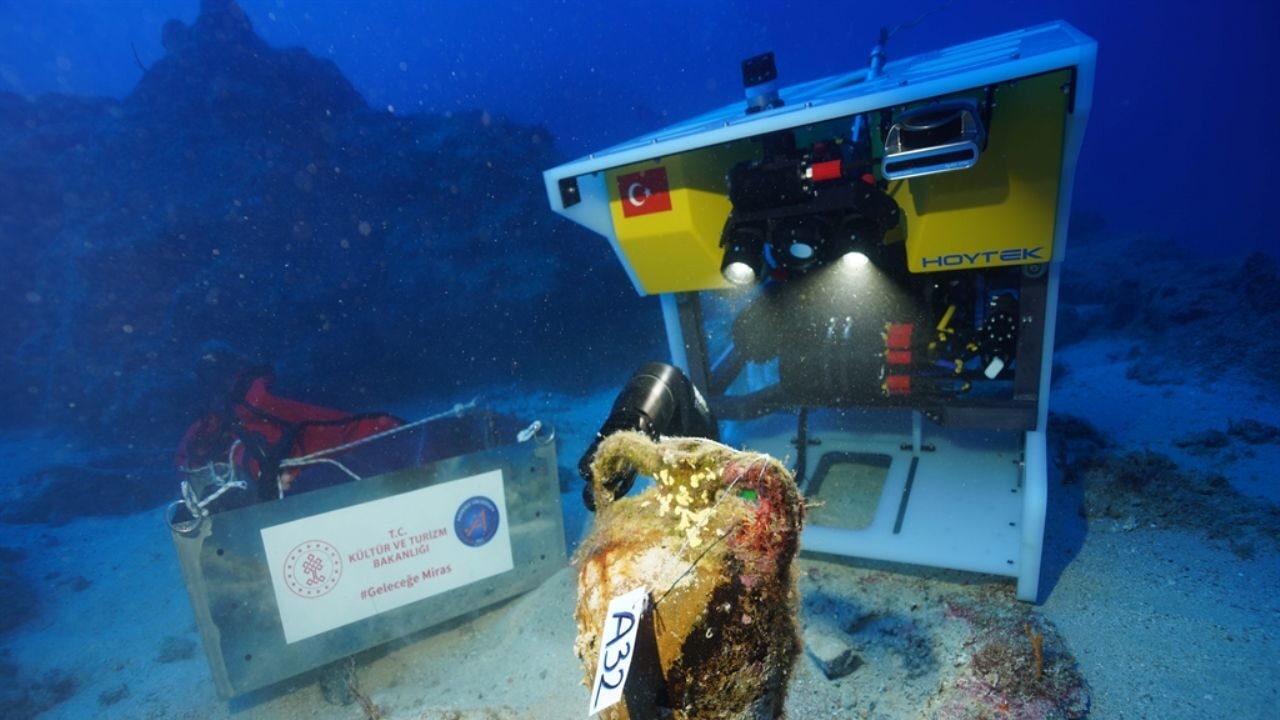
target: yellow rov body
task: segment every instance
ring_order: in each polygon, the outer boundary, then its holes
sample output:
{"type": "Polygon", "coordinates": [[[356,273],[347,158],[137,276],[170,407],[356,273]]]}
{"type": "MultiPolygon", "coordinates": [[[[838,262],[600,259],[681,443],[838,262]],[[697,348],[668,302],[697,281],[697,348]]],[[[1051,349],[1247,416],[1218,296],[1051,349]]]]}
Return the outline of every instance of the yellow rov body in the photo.
{"type": "MultiPolygon", "coordinates": [[[[1063,166],[1063,148],[1072,72],[1062,69],[996,87],[990,125],[1003,131],[992,135],[980,162],[963,173],[937,173],[896,181],[889,189],[903,210],[903,222],[892,239],[905,240],[911,272],[932,272],[954,269],[1044,263],[1052,257],[1063,166]]],[[[645,294],[724,289],[731,285],[720,275],[720,234],[730,211],[725,175],[728,166],[759,155],[758,144],[742,140],[605,170],[604,177],[615,240],[645,294]],[[665,173],[671,210],[631,215],[626,211],[643,205],[644,196],[628,192],[645,174],[665,173]]],[[[871,112],[873,126],[889,110],[871,112]]],[[[973,97],[974,92],[962,92],[940,98],[973,97]]],[[[817,129],[806,129],[809,135],[819,134],[817,129]]]]}

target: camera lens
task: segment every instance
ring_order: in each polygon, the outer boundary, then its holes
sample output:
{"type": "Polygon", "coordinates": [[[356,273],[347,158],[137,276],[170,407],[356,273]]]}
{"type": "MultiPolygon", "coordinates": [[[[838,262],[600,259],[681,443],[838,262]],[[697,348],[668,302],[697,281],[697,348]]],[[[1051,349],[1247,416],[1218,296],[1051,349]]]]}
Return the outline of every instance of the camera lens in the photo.
{"type": "Polygon", "coordinates": [[[770,242],[772,255],[777,263],[788,270],[803,271],[815,264],[820,258],[822,248],[826,244],[830,229],[830,223],[820,216],[796,216],[779,221],[773,230],[770,242]]]}

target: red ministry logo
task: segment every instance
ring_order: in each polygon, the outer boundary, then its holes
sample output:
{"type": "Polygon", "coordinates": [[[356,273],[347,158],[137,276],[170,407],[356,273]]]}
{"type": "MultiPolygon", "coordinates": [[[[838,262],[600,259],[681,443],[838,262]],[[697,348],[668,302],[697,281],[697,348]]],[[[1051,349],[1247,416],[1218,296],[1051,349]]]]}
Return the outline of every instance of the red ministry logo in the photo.
{"type": "Polygon", "coordinates": [[[325,595],[337,585],[342,573],[342,563],[341,556],[335,547],[328,543],[320,540],[312,540],[303,543],[294,548],[285,559],[283,573],[285,581],[290,590],[300,597],[311,599],[325,595]]]}

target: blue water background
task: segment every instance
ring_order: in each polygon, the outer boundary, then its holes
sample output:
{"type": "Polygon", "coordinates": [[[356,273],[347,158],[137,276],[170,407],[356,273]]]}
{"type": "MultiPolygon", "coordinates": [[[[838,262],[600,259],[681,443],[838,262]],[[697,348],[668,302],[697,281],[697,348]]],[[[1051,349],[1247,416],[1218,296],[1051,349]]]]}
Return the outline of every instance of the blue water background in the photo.
{"type": "MultiPolygon", "coordinates": [[[[1190,2],[765,2],[654,1],[465,3],[400,0],[240,0],[257,33],[273,47],[301,46],[340,69],[376,113],[355,112],[344,127],[365,130],[357,192],[311,200],[279,171],[259,189],[259,165],[231,132],[204,147],[172,140],[130,173],[129,162],[88,164],[91,188],[113,198],[187,202],[203,214],[239,192],[274,199],[255,235],[220,214],[142,221],[99,201],[108,224],[79,209],[63,231],[0,222],[0,454],[9,476],[0,486],[0,588],[5,588],[0,716],[36,706],[70,718],[86,706],[130,718],[173,677],[194,694],[159,693],[184,717],[191,702],[215,705],[168,547],[155,509],[178,493],[171,448],[203,407],[193,398],[190,365],[204,340],[229,339],[278,370],[280,394],[349,410],[392,410],[414,419],[486,390],[526,420],[555,409],[570,542],[585,523],[574,466],[621,383],[638,363],[666,356],[657,302],[637,299],[606,242],[550,212],[536,174],[549,166],[741,99],[739,60],[773,49],[784,85],[862,68],[880,27],[909,23],[888,44],[891,61],[1055,19],[1067,20],[1099,41],[1097,86],[1075,185],[1073,239],[1058,327],[1054,412],[1096,422],[1116,446],[1074,438],[1093,451],[1154,447],[1199,470],[1222,472],[1249,494],[1275,498],[1272,446],[1257,448],[1222,434],[1243,417],[1274,425],[1280,358],[1277,265],[1238,258],[1255,249],[1280,255],[1269,213],[1280,146],[1275,82],[1280,6],[1273,0],[1190,2]],[[503,175],[522,212],[505,218],[501,198],[474,191],[454,200],[437,191],[456,178],[422,177],[387,146],[398,138],[424,138],[432,154],[477,159],[456,181],[472,191],[493,180],[480,161],[526,165],[503,175]],[[390,247],[387,271],[376,251],[344,256],[333,247],[357,231],[328,217],[329,204],[356,214],[372,206],[374,248],[390,247]],[[520,263],[536,248],[554,247],[556,256],[513,279],[472,274],[513,247],[520,263]],[[281,207],[322,222],[294,274],[281,207]],[[148,174],[187,148],[201,160],[244,171],[214,187],[207,164],[163,178],[148,174]],[[83,569],[76,551],[109,534],[123,564],[83,569]],[[103,664],[122,647],[133,659],[134,700],[112,699],[121,666],[103,664]],[[252,292],[235,291],[233,268],[198,254],[211,248],[251,265],[252,292]],[[127,616],[107,642],[72,644],[121,607],[127,616]],[[1173,244],[1235,260],[1209,270],[1161,249],[1173,244]],[[156,614],[134,597],[134,582],[168,582],[168,593],[139,599],[170,606],[156,614]],[[480,112],[546,128],[556,141],[547,152],[540,133],[479,118],[480,112]],[[209,279],[231,289],[220,306],[192,290],[209,279]],[[452,115],[448,122],[423,122],[398,135],[397,120],[419,114],[452,115]],[[1241,369],[1253,374],[1238,384],[1212,384],[1241,369]],[[440,224],[416,235],[418,213],[440,224]],[[226,307],[264,310],[246,321],[226,307]],[[193,227],[207,240],[166,235],[193,227]],[[124,245],[119,255],[88,248],[124,245]]],[[[1229,494],[1206,533],[1214,543],[1226,536],[1240,565],[1196,558],[1182,539],[1155,564],[1143,555],[1097,552],[1047,610],[1068,621],[1101,708],[1136,708],[1156,694],[1171,703],[1214,705],[1211,674],[1188,681],[1209,658],[1240,657],[1236,638],[1271,632],[1269,574],[1254,576],[1252,539],[1226,535],[1251,521],[1270,533],[1274,516],[1240,511],[1229,494]],[[1155,627],[1136,597],[1173,598],[1195,585],[1209,623],[1180,608],[1155,627]],[[1084,630],[1097,606],[1116,628],[1128,623],[1137,660],[1084,630]],[[1194,663],[1142,643],[1168,636],[1194,663]],[[1175,567],[1221,574],[1212,587],[1175,567]],[[1166,659],[1165,673],[1140,672],[1152,656],[1166,659]]],[[[35,98],[50,93],[124,98],[165,55],[159,31],[170,17],[193,23],[200,0],[0,0],[0,90],[35,98]]],[[[1055,481],[1042,588],[1056,589],[1090,535],[1130,553],[1150,546],[1115,541],[1135,517],[1083,517],[1084,487],[1055,481]]],[[[112,122],[58,115],[69,104],[47,103],[55,141],[62,120],[103,158],[122,158],[112,122]]],[[[4,190],[40,186],[48,168],[0,163],[0,220],[28,207],[4,190]]],[[[1231,706],[1271,702],[1265,672],[1231,706]]],[[[46,138],[34,131],[24,140],[0,132],[0,152],[46,138]]],[[[1273,643],[1253,645],[1260,668],[1275,667],[1273,643]]],[[[1084,450],[1054,455],[1055,464],[1086,466],[1084,450]]],[[[162,130],[142,112],[126,129],[162,130]]],[[[1259,541],[1258,566],[1273,561],[1273,547],[1259,541]]],[[[240,127],[254,141],[267,131],[240,127]]],[[[287,146],[288,161],[306,153],[287,146]]]]}
{"type": "MultiPolygon", "coordinates": [[[[452,3],[243,0],[256,30],[274,46],[302,46],[335,62],[371,105],[406,112],[481,109],[548,127],[566,155],[577,156],[740,98],[739,59],[766,50],[776,50],[782,82],[798,82],[863,66],[879,27],[910,23],[934,8],[938,11],[892,38],[889,57],[903,57],[1055,19],[1065,19],[1099,40],[1099,72],[1092,116],[1077,178],[1075,210],[1102,215],[1111,227],[1155,232],[1215,255],[1277,248],[1266,209],[1273,203],[1272,165],[1280,155],[1274,72],[1280,69],[1280,5],[1254,0],[1215,2],[1021,2],[1009,1],[859,3],[837,2],[536,2],[452,3]]],[[[54,91],[123,97],[141,75],[130,44],[144,64],[162,56],[158,28],[171,16],[191,23],[198,9],[195,0],[52,0],[40,3],[0,2],[0,88],[28,95],[54,91]]]]}

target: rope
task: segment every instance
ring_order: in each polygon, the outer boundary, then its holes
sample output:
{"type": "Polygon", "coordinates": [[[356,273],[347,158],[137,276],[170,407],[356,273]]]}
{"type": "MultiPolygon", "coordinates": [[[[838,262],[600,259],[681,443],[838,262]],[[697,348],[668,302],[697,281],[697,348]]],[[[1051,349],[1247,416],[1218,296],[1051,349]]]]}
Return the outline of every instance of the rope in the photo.
{"type": "Polygon", "coordinates": [[[735,532],[737,528],[736,526],[730,528],[720,535],[712,542],[708,546],[672,583],[658,600],[654,602],[655,610],[675,588],[717,544],[735,532]]]}
{"type": "MultiPolygon", "coordinates": [[[[308,465],[317,464],[331,464],[356,481],[362,481],[364,478],[350,469],[339,461],[329,458],[317,458],[304,463],[308,465]]],[[[278,499],[283,499],[286,488],[284,482],[284,473],[277,473],[277,480],[278,499]]],[[[281,466],[285,465],[282,461],[281,466]]]]}
{"type": "Polygon", "coordinates": [[[915,27],[933,15],[951,6],[953,0],[945,0],[945,1],[925,11],[914,20],[906,23],[899,24],[888,30],[884,40],[888,41],[901,30],[910,29],[915,27]]]}
{"type": "Polygon", "coordinates": [[[311,464],[323,456],[340,452],[433,422],[450,416],[461,417],[465,411],[475,409],[479,398],[475,398],[465,404],[455,404],[452,409],[409,423],[392,428],[370,436],[341,445],[320,450],[304,456],[285,459],[280,462],[280,467],[296,467],[311,464]]]}
{"type": "Polygon", "coordinates": [[[207,506],[231,489],[247,489],[247,481],[236,478],[235,472],[234,455],[241,441],[235,440],[228,450],[228,457],[225,463],[214,462],[195,468],[183,467],[179,469],[190,477],[202,473],[207,473],[217,487],[215,491],[203,498],[199,497],[189,480],[182,480],[180,487],[183,501],[193,518],[201,518],[209,516],[207,506]]]}
{"type": "Polygon", "coordinates": [[[354,472],[338,461],[328,458],[320,458],[313,461],[316,463],[324,463],[331,464],[339,468],[343,472],[355,480],[363,480],[363,477],[354,472]]]}
{"type": "MultiPolygon", "coordinates": [[[[235,454],[242,441],[236,439],[228,450],[226,462],[212,462],[196,468],[182,467],[181,471],[191,477],[201,474],[207,474],[216,489],[202,499],[188,479],[180,483],[181,501],[193,518],[198,522],[209,516],[208,506],[231,489],[247,489],[247,482],[236,477],[235,454]]],[[[467,411],[476,407],[479,398],[473,398],[469,403],[457,403],[449,410],[402,425],[341,445],[320,450],[301,457],[284,459],[278,464],[281,469],[318,464],[331,464],[358,482],[363,478],[338,461],[324,456],[337,453],[448,417],[460,417],[467,411]]],[[[525,433],[532,438],[541,427],[541,422],[536,422],[520,434],[523,442],[525,433]]],[[[277,489],[279,499],[284,497],[283,473],[277,473],[277,489]]]]}

